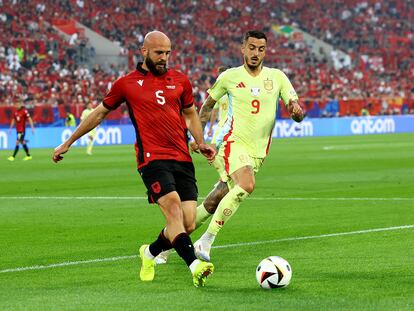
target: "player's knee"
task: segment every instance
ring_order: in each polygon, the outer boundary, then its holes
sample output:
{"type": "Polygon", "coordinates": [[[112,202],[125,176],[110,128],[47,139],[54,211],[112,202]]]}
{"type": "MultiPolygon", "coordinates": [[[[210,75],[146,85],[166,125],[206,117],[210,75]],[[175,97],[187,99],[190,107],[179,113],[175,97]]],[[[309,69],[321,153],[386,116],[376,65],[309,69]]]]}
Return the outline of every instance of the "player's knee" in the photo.
{"type": "Polygon", "coordinates": [[[189,224],[184,224],[184,227],[187,233],[190,234],[195,230],[195,222],[193,222],[189,224]]]}
{"type": "Polygon", "coordinates": [[[164,209],[167,220],[168,221],[172,221],[181,220],[183,217],[183,212],[181,207],[181,203],[178,197],[170,196],[165,198],[161,204],[167,208],[164,209]]]}
{"type": "Polygon", "coordinates": [[[245,191],[249,193],[249,194],[253,192],[255,187],[255,181],[253,180],[246,180],[242,182],[239,186],[245,190],[245,191]]]}
{"type": "Polygon", "coordinates": [[[171,203],[168,208],[168,214],[171,219],[176,219],[174,220],[182,219],[183,215],[183,213],[179,203],[171,203]]]}

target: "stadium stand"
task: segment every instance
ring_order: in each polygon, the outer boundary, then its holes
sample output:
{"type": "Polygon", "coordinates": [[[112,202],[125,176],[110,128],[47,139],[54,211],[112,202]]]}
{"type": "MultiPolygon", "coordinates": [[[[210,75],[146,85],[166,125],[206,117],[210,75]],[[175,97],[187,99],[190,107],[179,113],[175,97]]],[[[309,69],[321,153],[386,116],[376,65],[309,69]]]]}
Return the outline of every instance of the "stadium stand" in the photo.
{"type": "MultiPolygon", "coordinates": [[[[174,41],[174,49],[170,66],[185,72],[192,79],[197,104],[201,104],[209,87],[216,77],[216,68],[223,64],[234,66],[241,64],[239,49],[241,34],[250,29],[260,29],[269,34],[270,44],[265,63],[283,69],[289,76],[300,96],[309,117],[324,117],[360,115],[363,110],[372,115],[414,113],[414,8],[413,1],[349,0],[340,3],[326,0],[242,1],[156,1],[130,0],[116,1],[50,0],[36,1],[2,0],[0,7],[0,124],[7,124],[10,110],[16,96],[22,96],[33,112],[35,123],[52,124],[62,121],[68,109],[78,118],[85,102],[99,103],[115,78],[134,67],[139,57],[139,49],[145,33],[154,29],[165,31],[174,41]],[[79,22],[122,47],[122,53],[128,57],[129,69],[121,65],[103,66],[94,63],[94,54],[83,31],[77,28],[75,21],[79,22]],[[318,59],[297,33],[290,37],[273,30],[272,25],[293,25],[348,54],[351,60],[349,65],[336,68],[332,62],[332,54],[318,59]]],[[[110,117],[114,120],[121,119],[125,112],[121,110],[110,117]]],[[[287,112],[282,106],[277,117],[287,117],[287,112]]]]}

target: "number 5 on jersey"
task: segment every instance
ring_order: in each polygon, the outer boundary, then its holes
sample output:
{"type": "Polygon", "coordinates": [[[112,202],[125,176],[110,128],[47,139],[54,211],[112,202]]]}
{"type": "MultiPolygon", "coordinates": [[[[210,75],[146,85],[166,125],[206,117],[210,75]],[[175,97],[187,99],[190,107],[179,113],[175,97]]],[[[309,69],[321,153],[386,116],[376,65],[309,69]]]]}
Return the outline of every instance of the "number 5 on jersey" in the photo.
{"type": "Polygon", "coordinates": [[[157,99],[157,103],[161,105],[164,105],[166,101],[164,96],[163,95],[163,91],[161,90],[159,90],[155,92],[155,94],[157,99]]]}

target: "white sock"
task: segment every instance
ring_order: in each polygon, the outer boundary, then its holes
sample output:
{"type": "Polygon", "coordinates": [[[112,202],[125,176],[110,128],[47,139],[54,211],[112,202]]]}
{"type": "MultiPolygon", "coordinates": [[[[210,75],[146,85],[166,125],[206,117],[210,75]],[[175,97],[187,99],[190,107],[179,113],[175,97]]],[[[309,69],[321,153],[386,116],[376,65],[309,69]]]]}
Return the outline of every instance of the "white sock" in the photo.
{"type": "Polygon", "coordinates": [[[206,231],[201,237],[200,240],[203,240],[201,241],[206,242],[210,244],[213,244],[216,237],[216,235],[214,235],[211,233],[206,231]]]}
{"type": "Polygon", "coordinates": [[[201,260],[197,259],[195,260],[191,263],[189,267],[192,274],[193,273],[194,273],[195,268],[200,261],[201,260]]]}
{"type": "Polygon", "coordinates": [[[153,259],[156,257],[154,256],[150,253],[149,246],[144,250],[144,255],[149,259],[153,259]]]}

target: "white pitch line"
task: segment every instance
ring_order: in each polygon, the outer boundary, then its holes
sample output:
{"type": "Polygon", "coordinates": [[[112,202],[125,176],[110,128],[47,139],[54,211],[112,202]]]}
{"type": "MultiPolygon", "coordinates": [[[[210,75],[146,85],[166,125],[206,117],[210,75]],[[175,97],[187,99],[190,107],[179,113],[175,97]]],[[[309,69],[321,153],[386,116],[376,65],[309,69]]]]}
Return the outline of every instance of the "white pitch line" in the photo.
{"type": "MultiPolygon", "coordinates": [[[[266,244],[277,243],[281,242],[314,239],[342,236],[351,235],[363,234],[375,232],[379,232],[396,230],[409,229],[414,228],[414,225],[402,225],[404,226],[399,226],[382,228],[378,228],[354,231],[327,234],[308,236],[287,238],[252,242],[248,242],[231,244],[216,246],[212,247],[216,249],[221,249],[248,246],[266,244]]],[[[64,262],[55,264],[45,265],[40,265],[24,267],[12,268],[8,269],[0,270],[0,273],[5,273],[18,272],[30,270],[40,270],[52,268],[59,267],[96,263],[112,261],[116,261],[128,259],[134,259],[138,257],[138,255],[131,255],[127,256],[124,256],[94,259],[69,262],[64,262]]]]}
{"type": "Polygon", "coordinates": [[[132,259],[137,257],[137,255],[131,255],[129,256],[122,256],[106,258],[93,259],[89,260],[78,261],[68,262],[64,262],[55,264],[45,265],[39,265],[26,267],[14,268],[2,270],[0,270],[0,273],[17,272],[31,270],[39,270],[52,268],[59,267],[77,265],[92,263],[100,262],[115,261],[127,259],[132,259]]]}
{"type": "MultiPolygon", "coordinates": [[[[376,197],[339,197],[335,198],[325,197],[308,197],[310,198],[302,197],[253,197],[255,196],[249,198],[249,200],[257,200],[262,201],[271,200],[269,201],[276,200],[299,201],[413,201],[414,197],[392,197],[388,198],[384,197],[374,198],[376,197]]],[[[9,199],[10,200],[147,200],[147,197],[143,197],[137,196],[138,197],[106,196],[71,196],[73,197],[65,196],[23,196],[19,197],[15,196],[4,196],[0,198],[0,199],[5,200],[9,199]]],[[[199,199],[203,199],[206,197],[199,197],[199,199]]]]}

